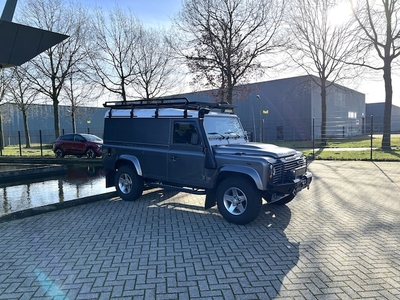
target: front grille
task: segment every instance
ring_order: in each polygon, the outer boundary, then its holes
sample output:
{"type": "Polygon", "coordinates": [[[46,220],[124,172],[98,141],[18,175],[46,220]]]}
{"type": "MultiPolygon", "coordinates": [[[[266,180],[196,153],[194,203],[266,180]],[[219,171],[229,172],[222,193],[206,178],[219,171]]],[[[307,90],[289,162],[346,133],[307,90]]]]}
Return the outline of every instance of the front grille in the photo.
{"type": "Polygon", "coordinates": [[[275,171],[275,175],[273,178],[273,184],[276,184],[283,183],[291,179],[294,179],[293,172],[294,170],[299,168],[305,166],[305,163],[301,157],[296,159],[290,160],[283,159],[274,164],[275,171]]]}

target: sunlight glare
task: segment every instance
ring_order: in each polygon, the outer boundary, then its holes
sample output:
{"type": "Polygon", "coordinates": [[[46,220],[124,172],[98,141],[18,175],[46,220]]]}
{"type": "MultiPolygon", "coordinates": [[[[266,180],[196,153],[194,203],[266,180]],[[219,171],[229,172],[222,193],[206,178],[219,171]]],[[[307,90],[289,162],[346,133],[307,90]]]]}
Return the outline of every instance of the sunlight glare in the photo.
{"type": "Polygon", "coordinates": [[[330,10],[329,15],[329,19],[331,24],[335,26],[341,25],[345,23],[351,18],[352,14],[351,6],[349,2],[350,1],[343,1],[330,10]]]}

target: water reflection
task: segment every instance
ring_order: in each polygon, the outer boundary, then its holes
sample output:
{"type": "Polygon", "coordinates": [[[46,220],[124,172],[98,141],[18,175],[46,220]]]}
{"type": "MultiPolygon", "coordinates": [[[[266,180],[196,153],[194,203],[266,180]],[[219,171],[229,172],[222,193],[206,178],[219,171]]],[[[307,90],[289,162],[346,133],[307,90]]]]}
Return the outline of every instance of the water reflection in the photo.
{"type": "Polygon", "coordinates": [[[38,178],[34,180],[26,181],[23,183],[14,184],[10,183],[0,185],[0,215],[9,213],[29,208],[41,206],[58,202],[66,201],[113,191],[113,188],[105,188],[105,175],[102,168],[90,166],[83,168],[69,167],[67,171],[63,173],[59,176],[42,179],[38,178]]]}

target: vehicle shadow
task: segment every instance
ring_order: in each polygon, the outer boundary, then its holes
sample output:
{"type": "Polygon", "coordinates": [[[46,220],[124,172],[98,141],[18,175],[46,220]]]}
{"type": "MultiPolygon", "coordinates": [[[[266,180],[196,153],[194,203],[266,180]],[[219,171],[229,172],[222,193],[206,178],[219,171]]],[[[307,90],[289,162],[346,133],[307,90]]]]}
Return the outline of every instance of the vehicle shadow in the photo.
{"type": "Polygon", "coordinates": [[[237,225],[229,223],[220,215],[216,207],[206,210],[197,202],[181,201],[182,199],[189,200],[191,196],[183,193],[179,194],[175,192],[161,190],[147,194],[144,198],[150,197],[149,209],[154,209],[158,212],[150,214],[164,217],[163,223],[174,229],[174,248],[183,250],[179,243],[184,243],[184,249],[193,255],[189,257],[183,256],[183,266],[189,267],[194,261],[205,268],[194,272],[198,277],[203,272],[211,272],[219,275],[215,279],[215,284],[221,284],[221,289],[225,288],[222,283],[229,281],[234,297],[239,297],[243,291],[258,290],[257,295],[267,299],[272,299],[278,296],[285,278],[299,260],[299,244],[290,241],[284,232],[291,219],[291,212],[289,206],[263,205],[259,217],[251,223],[246,225],[237,225]],[[207,263],[203,263],[206,258],[207,263]]]}

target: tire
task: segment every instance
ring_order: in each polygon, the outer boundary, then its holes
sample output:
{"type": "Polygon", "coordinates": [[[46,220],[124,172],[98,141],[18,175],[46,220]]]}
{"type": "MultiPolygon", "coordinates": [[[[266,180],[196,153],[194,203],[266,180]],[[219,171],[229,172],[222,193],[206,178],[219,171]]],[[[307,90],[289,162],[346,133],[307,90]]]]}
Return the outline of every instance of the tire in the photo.
{"type": "Polygon", "coordinates": [[[228,222],[240,225],[244,225],[249,223],[256,219],[261,209],[262,201],[261,193],[252,181],[243,177],[230,177],[232,178],[227,178],[221,182],[217,188],[217,194],[216,192],[218,209],[220,213],[228,222]]]}
{"type": "Polygon", "coordinates": [[[57,158],[61,157],[62,158],[65,156],[64,152],[61,148],[57,148],[54,152],[55,153],[55,157],[57,158]]]}
{"type": "Polygon", "coordinates": [[[126,201],[133,201],[137,199],[142,195],[144,187],[144,182],[142,177],[137,175],[136,171],[132,167],[128,166],[123,166],[116,171],[115,180],[115,184],[116,190],[120,198],[126,201]]]}
{"type": "Polygon", "coordinates": [[[85,153],[86,157],[89,158],[96,158],[97,154],[96,156],[96,153],[93,148],[88,148],[85,153]]]}

